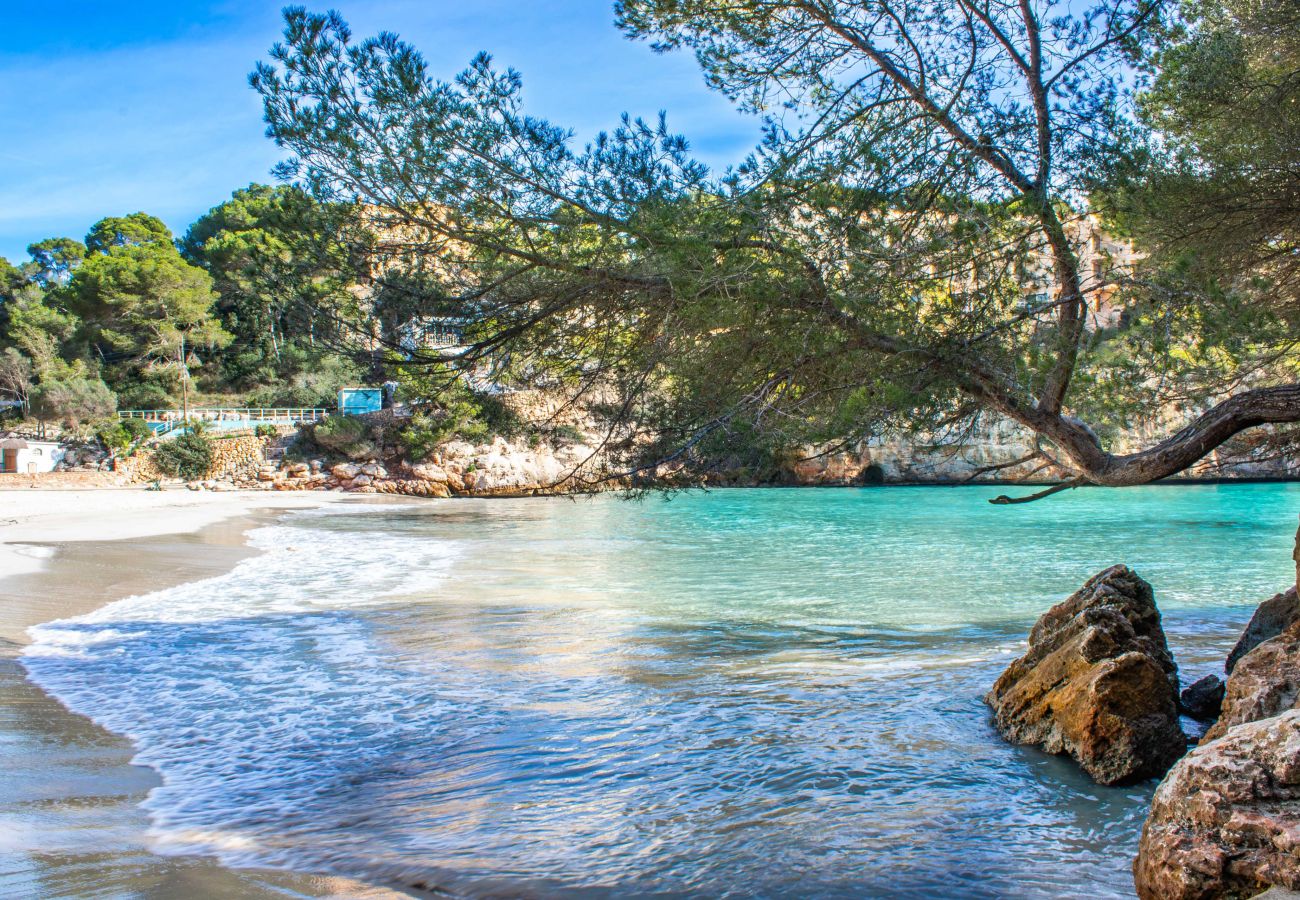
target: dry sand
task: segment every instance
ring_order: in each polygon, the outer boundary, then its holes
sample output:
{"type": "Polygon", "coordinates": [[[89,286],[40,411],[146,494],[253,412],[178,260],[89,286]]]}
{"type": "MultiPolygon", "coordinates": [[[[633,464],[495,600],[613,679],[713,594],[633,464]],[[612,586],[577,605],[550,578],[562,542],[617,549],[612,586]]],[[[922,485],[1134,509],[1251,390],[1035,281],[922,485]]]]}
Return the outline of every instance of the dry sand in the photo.
{"type": "Polygon", "coordinates": [[[157,492],[129,489],[54,491],[22,489],[0,491],[0,773],[0,896],[149,898],[155,900],[294,897],[387,898],[409,895],[329,876],[259,870],[226,869],[208,857],[159,855],[152,850],[147,815],[137,806],[160,780],[151,768],[131,765],[132,749],[129,742],[65,708],[27,679],[17,656],[30,625],[84,613],[123,597],[220,574],[251,553],[242,540],[248,528],[274,518],[278,511],[352,500],[336,494],[157,492]]]}
{"type": "Polygon", "coordinates": [[[72,541],[105,541],[173,533],[188,533],[230,518],[258,510],[312,507],[355,498],[331,492],[197,492],[180,489],[153,491],[134,487],[85,490],[46,490],[26,488],[0,489],[0,577],[40,569],[42,560],[50,554],[50,548],[38,545],[72,541]]]}

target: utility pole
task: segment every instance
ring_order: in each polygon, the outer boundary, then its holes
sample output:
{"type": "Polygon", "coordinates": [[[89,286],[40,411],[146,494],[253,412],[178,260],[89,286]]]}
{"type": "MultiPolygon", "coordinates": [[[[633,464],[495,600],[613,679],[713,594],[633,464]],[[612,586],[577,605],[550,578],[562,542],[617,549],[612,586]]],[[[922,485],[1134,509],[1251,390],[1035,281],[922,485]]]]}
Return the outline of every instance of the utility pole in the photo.
{"type": "Polygon", "coordinates": [[[188,411],[188,389],[189,375],[185,347],[185,337],[182,331],[179,354],[179,359],[182,379],[183,401],[183,424],[188,427],[189,412],[188,411]]]}

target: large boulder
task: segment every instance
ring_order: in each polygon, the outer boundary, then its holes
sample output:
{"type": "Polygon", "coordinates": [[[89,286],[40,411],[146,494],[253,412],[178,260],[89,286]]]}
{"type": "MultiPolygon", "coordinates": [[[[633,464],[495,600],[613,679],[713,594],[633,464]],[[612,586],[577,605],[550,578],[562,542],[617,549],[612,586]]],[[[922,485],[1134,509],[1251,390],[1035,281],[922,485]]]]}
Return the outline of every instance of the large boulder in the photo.
{"type": "Polygon", "coordinates": [[[1300,711],[1289,711],[1279,716],[1232,727],[1219,739],[1197,747],[1172,769],[1155,793],[1151,812],[1144,828],[1134,869],[1135,883],[1141,900],[1232,900],[1251,897],[1275,885],[1300,890],[1300,711]]]}
{"type": "Polygon", "coordinates": [[[1161,776],[1186,751],[1186,740],[1178,721],[1178,673],[1166,642],[1150,585],[1125,566],[1114,566],[1093,577],[1078,592],[1040,617],[1030,633],[1028,651],[1001,675],[985,699],[994,711],[996,727],[1008,740],[1071,756],[1094,780],[1107,785],[1161,776]]]}
{"type": "Polygon", "coordinates": [[[1281,634],[1260,644],[1240,659],[1228,679],[1219,719],[1202,738],[1202,744],[1218,739],[1234,726],[1275,716],[1300,705],[1300,622],[1281,634]]]}
{"type": "Polygon", "coordinates": [[[1292,626],[1300,622],[1300,603],[1294,586],[1260,604],[1234,647],[1228,656],[1225,668],[1228,674],[1232,673],[1240,660],[1263,642],[1278,636],[1292,626]]]}

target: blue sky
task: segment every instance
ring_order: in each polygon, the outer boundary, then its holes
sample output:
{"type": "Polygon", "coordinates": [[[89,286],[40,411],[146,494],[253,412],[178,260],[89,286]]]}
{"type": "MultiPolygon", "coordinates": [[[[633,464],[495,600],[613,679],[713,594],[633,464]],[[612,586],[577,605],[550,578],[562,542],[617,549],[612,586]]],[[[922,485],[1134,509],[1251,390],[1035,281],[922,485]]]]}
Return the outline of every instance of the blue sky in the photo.
{"type": "MultiPolygon", "coordinates": [[[[258,98],[247,86],[247,74],[281,33],[280,3],[257,0],[136,0],[122,4],[97,0],[0,0],[0,231],[0,256],[23,260],[26,244],[51,236],[82,237],[98,218],[143,210],[159,216],[177,232],[249,181],[267,181],[279,151],[264,135],[258,98]]],[[[628,41],[613,25],[612,0],[339,0],[328,4],[305,3],[311,9],[339,9],[359,38],[383,30],[395,31],[422,51],[435,77],[449,77],[460,71],[478,50],[490,51],[498,64],[522,71],[529,111],[576,130],[580,141],[616,124],[622,111],[650,118],[667,109],[671,128],[689,137],[698,157],[719,168],[740,160],[758,140],[758,121],[735,112],[725,99],[706,90],[693,60],[686,54],[655,55],[646,44],[628,41]]]]}

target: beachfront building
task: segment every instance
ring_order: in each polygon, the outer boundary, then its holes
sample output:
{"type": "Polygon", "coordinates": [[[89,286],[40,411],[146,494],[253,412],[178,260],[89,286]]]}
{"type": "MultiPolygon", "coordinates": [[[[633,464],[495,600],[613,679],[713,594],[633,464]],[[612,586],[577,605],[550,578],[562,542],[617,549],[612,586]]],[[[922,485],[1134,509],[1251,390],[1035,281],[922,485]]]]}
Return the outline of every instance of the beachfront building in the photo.
{"type": "Polygon", "coordinates": [[[0,474],[35,474],[53,471],[64,455],[64,450],[56,442],[32,440],[15,437],[10,437],[0,440],[0,474]]]}

